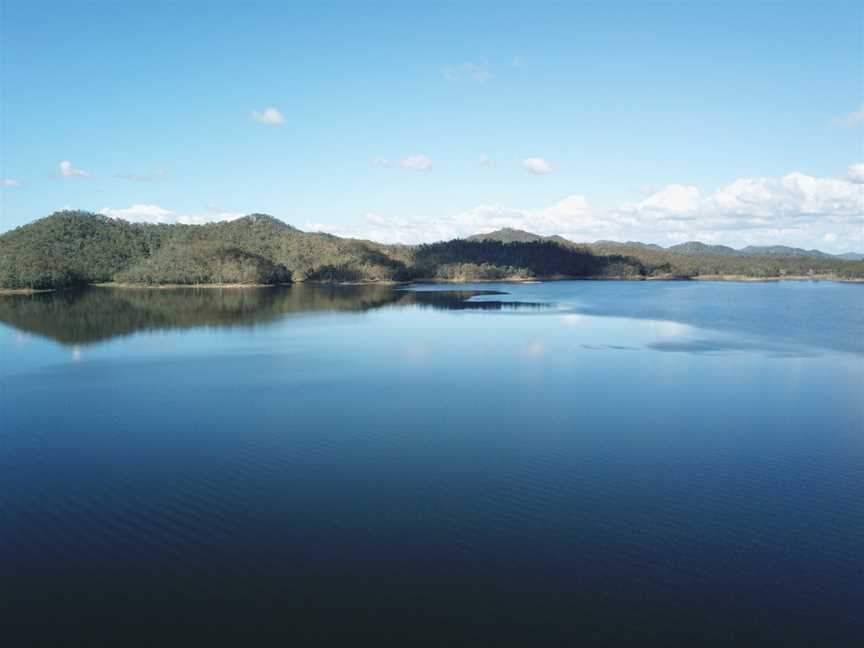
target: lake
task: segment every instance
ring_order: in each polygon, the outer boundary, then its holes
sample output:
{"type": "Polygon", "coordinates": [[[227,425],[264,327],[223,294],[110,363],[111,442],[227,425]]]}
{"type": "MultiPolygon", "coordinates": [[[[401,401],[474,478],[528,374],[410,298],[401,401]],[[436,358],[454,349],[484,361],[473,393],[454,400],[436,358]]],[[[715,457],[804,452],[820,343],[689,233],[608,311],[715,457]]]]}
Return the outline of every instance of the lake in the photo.
{"type": "Polygon", "coordinates": [[[864,285],[799,282],[758,283],[569,281],[526,284],[289,287],[248,289],[90,290],[0,298],[0,618],[12,645],[320,645],[563,646],[586,645],[854,645],[864,628],[864,285]]]}

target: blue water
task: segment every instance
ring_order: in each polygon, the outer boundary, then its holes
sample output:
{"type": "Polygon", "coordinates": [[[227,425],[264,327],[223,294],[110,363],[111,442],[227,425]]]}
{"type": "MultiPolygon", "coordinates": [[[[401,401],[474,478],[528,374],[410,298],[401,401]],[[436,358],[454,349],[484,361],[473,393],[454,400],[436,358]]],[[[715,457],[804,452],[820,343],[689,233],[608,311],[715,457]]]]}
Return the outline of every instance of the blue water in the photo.
{"type": "Polygon", "coordinates": [[[14,646],[183,645],[434,645],[438,646],[715,645],[852,646],[864,634],[864,286],[832,283],[585,282],[448,286],[423,285],[405,289],[313,286],[248,290],[108,291],[0,298],[0,625],[14,646]]]}

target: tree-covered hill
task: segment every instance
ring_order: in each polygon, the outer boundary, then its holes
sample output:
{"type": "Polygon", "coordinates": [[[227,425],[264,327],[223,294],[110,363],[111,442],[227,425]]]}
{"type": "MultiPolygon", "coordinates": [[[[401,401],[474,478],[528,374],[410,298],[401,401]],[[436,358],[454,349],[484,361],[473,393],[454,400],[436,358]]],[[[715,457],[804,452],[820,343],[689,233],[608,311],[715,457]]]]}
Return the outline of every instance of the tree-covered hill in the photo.
{"type": "Polygon", "coordinates": [[[638,276],[647,274],[648,270],[639,261],[616,254],[602,256],[577,246],[568,246],[540,238],[536,240],[525,242],[503,242],[488,239],[476,240],[457,240],[418,246],[414,253],[414,273],[422,277],[455,280],[548,277],[553,276],[584,277],[617,276],[638,276]]]}
{"type": "MultiPolygon", "coordinates": [[[[757,278],[779,278],[785,276],[817,276],[844,279],[864,279],[864,263],[857,253],[834,256],[818,251],[783,246],[749,247],[738,250],[727,246],[706,244],[692,241],[666,248],[653,244],[634,242],[599,241],[592,243],[576,243],[558,236],[543,237],[519,230],[505,228],[491,233],[472,236],[468,240],[500,241],[525,240],[550,242],[605,258],[616,257],[631,266],[641,268],[640,274],[646,277],[668,276],[679,277],[721,276],[757,278]]],[[[628,272],[619,272],[624,277],[628,272]]]]}
{"type": "Polygon", "coordinates": [[[545,240],[542,236],[523,230],[506,227],[487,234],[477,234],[467,237],[466,240],[471,241],[495,241],[503,243],[523,242],[532,242],[545,240]]]}
{"type": "Polygon", "coordinates": [[[828,276],[847,279],[864,279],[864,262],[793,248],[748,248],[741,250],[692,242],[666,248],[634,242],[574,243],[559,236],[545,237],[514,229],[419,246],[391,245],[301,231],[265,214],[253,214],[233,221],[200,225],[131,223],[81,211],[63,211],[0,235],[0,289],[43,289],[68,287],[90,283],[119,282],[156,285],[173,284],[266,284],[305,281],[367,282],[430,279],[458,281],[559,276],[576,277],[677,278],[724,275],[769,278],[788,276],[828,276]]]}
{"type": "Polygon", "coordinates": [[[615,253],[639,260],[647,267],[668,266],[672,274],[684,277],[720,276],[758,278],[781,278],[785,276],[805,277],[810,276],[844,279],[864,279],[864,262],[849,260],[825,254],[819,255],[765,253],[737,250],[723,246],[706,246],[701,251],[689,244],[682,250],[679,245],[667,249],[629,243],[625,244],[591,244],[586,247],[600,255],[615,253]]]}
{"type": "Polygon", "coordinates": [[[206,283],[243,284],[266,284],[285,283],[290,281],[290,274],[284,265],[276,264],[267,258],[218,241],[200,240],[184,242],[172,240],[160,248],[152,255],[139,260],[126,269],[113,274],[113,279],[120,282],[143,284],[202,284],[206,283]]]}
{"type": "Polygon", "coordinates": [[[88,282],[110,281],[116,273],[149,256],[157,250],[173,231],[168,226],[131,224],[123,221],[79,211],[64,211],[0,235],[0,286],[7,288],[33,288],[37,289],[70,286],[88,282]]]}
{"type": "Polygon", "coordinates": [[[198,225],[133,223],[79,211],[63,211],[0,235],[0,288],[53,288],[112,281],[150,284],[275,283],[297,280],[399,280],[407,277],[404,253],[399,248],[327,235],[302,232],[270,216],[254,214],[229,222],[198,225]]]}

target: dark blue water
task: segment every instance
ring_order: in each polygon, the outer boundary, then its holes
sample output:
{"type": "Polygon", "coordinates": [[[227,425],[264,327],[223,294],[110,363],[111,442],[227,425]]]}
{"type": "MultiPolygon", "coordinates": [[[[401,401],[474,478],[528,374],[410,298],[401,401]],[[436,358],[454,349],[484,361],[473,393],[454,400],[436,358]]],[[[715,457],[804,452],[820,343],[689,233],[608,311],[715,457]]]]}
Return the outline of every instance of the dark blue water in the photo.
{"type": "Polygon", "coordinates": [[[0,298],[0,627],[12,646],[187,645],[438,645],[442,646],[707,645],[852,646],[864,637],[864,286],[833,283],[557,282],[448,287],[315,287],[243,290],[107,291],[0,298]]]}

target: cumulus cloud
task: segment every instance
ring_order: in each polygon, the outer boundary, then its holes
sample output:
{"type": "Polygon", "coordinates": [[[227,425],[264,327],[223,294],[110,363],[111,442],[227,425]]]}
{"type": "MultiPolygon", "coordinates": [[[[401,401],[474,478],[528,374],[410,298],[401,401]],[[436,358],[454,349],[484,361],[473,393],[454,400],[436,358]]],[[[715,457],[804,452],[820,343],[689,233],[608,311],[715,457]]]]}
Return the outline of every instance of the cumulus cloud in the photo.
{"type": "Polygon", "coordinates": [[[171,211],[152,204],[135,204],[126,208],[102,208],[99,213],[108,217],[126,220],[132,222],[161,223],[171,223],[176,222],[176,215],[171,211]]]}
{"type": "Polygon", "coordinates": [[[276,107],[266,107],[263,111],[252,110],[251,113],[253,120],[259,123],[273,125],[279,125],[285,123],[285,117],[276,107]]]}
{"type": "Polygon", "coordinates": [[[404,158],[399,161],[398,165],[402,168],[414,170],[428,170],[432,165],[431,159],[422,154],[416,154],[404,158]]]}
{"type": "Polygon", "coordinates": [[[694,186],[670,185],[639,202],[626,204],[617,210],[621,213],[654,220],[691,220],[717,223],[724,219],[732,219],[737,227],[743,225],[743,220],[755,224],[813,218],[825,218],[836,220],[862,217],[862,189],[849,180],[833,178],[820,178],[794,172],[782,177],[740,178],[704,198],[694,186]]]}
{"type": "Polygon", "coordinates": [[[387,168],[397,167],[405,169],[423,171],[430,169],[432,166],[432,160],[424,154],[414,154],[396,161],[381,157],[376,157],[371,159],[371,164],[378,167],[387,168]]]}
{"type": "Polygon", "coordinates": [[[0,181],[0,187],[7,188],[11,188],[20,187],[21,185],[20,181],[10,178],[2,178],[0,181]]]}
{"type": "Polygon", "coordinates": [[[816,177],[797,172],[780,177],[740,178],[706,196],[702,196],[696,187],[670,185],[640,202],[626,204],[610,212],[610,218],[644,237],[662,235],[669,241],[698,240],[736,245],[784,244],[811,247],[820,241],[841,246],[841,239],[845,239],[850,247],[864,246],[864,186],[851,180],[855,175],[850,168],[850,179],[816,177]],[[831,227],[832,236],[825,237],[831,227]],[[832,231],[839,227],[842,233],[832,231]]]}
{"type": "Polygon", "coordinates": [[[140,173],[117,173],[114,177],[133,181],[148,182],[157,181],[167,179],[168,175],[164,169],[158,168],[146,172],[140,173]]]}
{"type": "Polygon", "coordinates": [[[851,182],[858,183],[864,183],[864,163],[858,163],[849,166],[847,172],[847,177],[851,182]]]}
{"type": "Polygon", "coordinates": [[[780,178],[748,178],[740,179],[714,193],[709,199],[708,211],[716,210],[725,215],[739,215],[769,219],[779,217],[818,217],[841,218],[860,216],[862,209],[860,188],[845,180],[832,178],[820,178],[794,172],[780,178]]]}
{"type": "Polygon", "coordinates": [[[366,213],[360,226],[342,226],[319,223],[306,223],[306,229],[324,231],[338,235],[394,243],[412,243],[440,241],[480,233],[486,233],[505,227],[523,229],[544,235],[564,235],[595,238],[612,233],[615,225],[606,221],[601,213],[592,211],[583,195],[573,194],[543,208],[531,210],[513,208],[498,204],[483,204],[455,214],[431,219],[410,218],[373,213],[366,213]]]}
{"type": "Polygon", "coordinates": [[[89,173],[83,170],[74,167],[70,161],[64,160],[59,163],[59,176],[66,178],[83,178],[90,177],[89,173]]]}
{"type": "Polygon", "coordinates": [[[353,237],[400,243],[429,242],[488,232],[505,227],[527,230],[542,235],[560,235],[575,241],[592,241],[600,239],[635,240],[666,245],[692,240],[735,246],[779,244],[841,252],[864,248],[864,185],[847,179],[815,177],[796,172],[781,177],[741,178],[708,194],[691,185],[675,184],[661,188],[641,201],[608,208],[593,207],[582,193],[574,193],[541,208],[526,209],[497,204],[483,204],[458,213],[423,219],[381,214],[366,214],[358,226],[331,226],[319,223],[307,224],[308,228],[353,237]]]}
{"type": "Polygon", "coordinates": [[[112,218],[125,220],[131,222],[138,222],[156,224],[170,224],[174,223],[189,224],[201,224],[209,222],[217,222],[234,220],[246,214],[238,212],[226,212],[212,211],[194,214],[187,214],[177,213],[153,204],[134,204],[129,207],[123,208],[111,208],[107,207],[100,210],[99,213],[112,218]]]}
{"type": "Polygon", "coordinates": [[[625,213],[637,213],[644,212],[661,214],[671,218],[689,218],[700,208],[700,193],[697,187],[681,185],[669,185],[659,191],[655,192],[639,203],[626,203],[619,209],[625,213]]]}
{"type": "Polygon", "coordinates": [[[538,157],[530,157],[522,160],[521,166],[533,174],[550,174],[554,169],[553,165],[545,159],[538,157]]]}
{"type": "Polygon", "coordinates": [[[858,110],[852,112],[834,119],[836,125],[848,127],[854,127],[864,123],[864,104],[862,104],[858,110]]]}
{"type": "Polygon", "coordinates": [[[454,66],[447,66],[442,69],[442,74],[448,81],[471,80],[480,83],[484,83],[493,77],[491,74],[486,63],[477,63],[467,62],[462,64],[454,66]]]}

